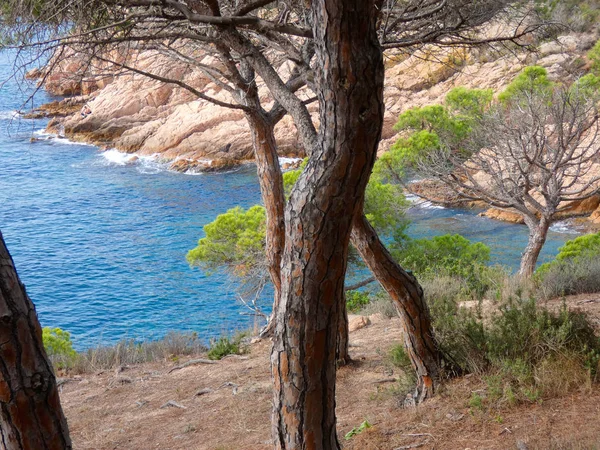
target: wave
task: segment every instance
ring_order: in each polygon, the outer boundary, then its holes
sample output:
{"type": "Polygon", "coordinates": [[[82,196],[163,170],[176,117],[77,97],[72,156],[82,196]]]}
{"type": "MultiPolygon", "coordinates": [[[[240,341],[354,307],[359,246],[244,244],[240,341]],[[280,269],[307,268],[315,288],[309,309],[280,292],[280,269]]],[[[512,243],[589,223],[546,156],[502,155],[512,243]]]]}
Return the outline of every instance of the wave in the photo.
{"type": "Polygon", "coordinates": [[[580,234],[581,232],[572,222],[572,221],[567,219],[567,220],[558,221],[553,223],[550,227],[550,231],[558,233],[567,234],[580,234]]]}
{"type": "Polygon", "coordinates": [[[113,148],[102,152],[100,155],[103,159],[104,165],[113,166],[134,166],[139,173],[144,174],[156,174],[164,171],[168,169],[168,164],[160,158],[159,154],[147,155],[140,155],[125,153],[113,148]]]}
{"type": "Polygon", "coordinates": [[[421,198],[416,195],[412,194],[406,194],[405,197],[412,205],[412,207],[415,207],[423,209],[447,209],[444,206],[430,202],[421,198]]]}
{"type": "Polygon", "coordinates": [[[44,129],[40,129],[35,131],[32,133],[36,140],[45,141],[62,145],[86,146],[90,147],[94,147],[94,145],[89,143],[73,141],[69,139],[64,136],[54,133],[48,132],[44,129]]]}
{"type": "Polygon", "coordinates": [[[0,111],[0,120],[11,120],[18,119],[22,118],[22,114],[18,111],[14,110],[9,110],[11,111],[0,111]]]}

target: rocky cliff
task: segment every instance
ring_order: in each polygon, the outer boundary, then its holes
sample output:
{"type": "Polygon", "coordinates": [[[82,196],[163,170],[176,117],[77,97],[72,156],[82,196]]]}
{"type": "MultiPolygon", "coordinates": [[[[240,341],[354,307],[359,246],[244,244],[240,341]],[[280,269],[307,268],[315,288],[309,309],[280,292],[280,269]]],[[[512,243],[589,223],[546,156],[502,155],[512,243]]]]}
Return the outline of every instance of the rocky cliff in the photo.
{"type": "MultiPolygon", "coordinates": [[[[156,155],[170,162],[174,170],[213,170],[252,159],[252,142],[242,111],[223,108],[199,99],[180,87],[151,80],[140,75],[122,74],[107,74],[104,68],[93,73],[74,55],[56,66],[47,78],[46,89],[56,95],[77,96],[79,104],[87,103],[92,113],[85,116],[74,110],[73,100],[68,100],[62,112],[60,103],[40,113],[55,116],[49,124],[50,131],[63,134],[71,139],[85,141],[139,155],[156,155]]],[[[425,49],[412,56],[395,53],[386,55],[385,122],[380,152],[386,151],[397,138],[393,126],[399,114],[411,107],[443,102],[448,91],[454,87],[489,88],[500,91],[526,66],[535,64],[546,67],[551,78],[562,79],[575,77],[587,68],[585,55],[599,37],[595,33],[564,35],[554,41],[542,43],[536,52],[495,51],[483,49],[442,51],[438,49],[425,49]]],[[[153,52],[145,52],[137,56],[135,64],[141,70],[149,68],[158,75],[178,78],[219,100],[230,101],[228,94],[187,64],[176,64],[153,52]]],[[[287,116],[276,127],[276,137],[281,155],[303,156],[293,122],[287,116]]],[[[586,202],[579,206],[574,205],[571,215],[595,214],[595,221],[600,224],[600,213],[597,202],[586,202]]],[[[520,218],[510,213],[491,210],[490,217],[519,222],[520,218]]],[[[260,95],[268,101],[268,91],[263,87],[260,95]]],[[[31,73],[31,77],[40,76],[43,72],[31,73]]],[[[210,64],[209,56],[204,63],[210,64]]],[[[311,111],[316,115],[316,106],[311,111]]]]}

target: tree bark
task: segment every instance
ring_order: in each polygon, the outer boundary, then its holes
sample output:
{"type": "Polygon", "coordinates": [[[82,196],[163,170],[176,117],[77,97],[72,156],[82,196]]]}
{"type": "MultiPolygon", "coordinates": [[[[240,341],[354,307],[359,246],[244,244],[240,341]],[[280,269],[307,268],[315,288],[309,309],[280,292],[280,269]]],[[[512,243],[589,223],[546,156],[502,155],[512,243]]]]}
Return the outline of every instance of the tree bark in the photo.
{"type": "Polygon", "coordinates": [[[534,273],[539,256],[547,237],[547,235],[550,225],[550,220],[546,217],[542,216],[538,221],[530,218],[525,218],[525,222],[529,229],[529,235],[528,244],[522,255],[519,272],[520,277],[530,278],[534,273]]]}
{"type": "Polygon", "coordinates": [[[265,249],[268,268],[270,276],[274,289],[274,297],[273,310],[268,325],[261,331],[261,337],[274,333],[275,316],[281,294],[281,263],[285,240],[285,217],[284,213],[285,201],[283,180],[278,158],[277,149],[274,133],[274,124],[259,111],[252,111],[246,113],[252,136],[258,176],[262,197],[266,211],[266,244],[265,249]]]}
{"type": "Polygon", "coordinates": [[[415,277],[402,269],[393,259],[362,212],[355,218],[352,233],[352,242],[371,271],[393,300],[400,316],[403,327],[404,345],[417,376],[417,384],[413,399],[416,404],[433,395],[436,383],[439,376],[441,356],[432,333],[431,320],[428,307],[424,299],[423,291],[415,277]]]}
{"type": "Polygon", "coordinates": [[[2,343],[0,347],[0,436],[2,448],[6,450],[63,450],[72,448],[66,420],[60,405],[55,376],[43,346],[41,329],[34,307],[18,277],[11,257],[0,233],[0,339],[2,343]]]}
{"type": "Polygon", "coordinates": [[[318,141],[285,209],[288,232],[282,266],[282,291],[271,358],[274,384],[273,435],[276,449],[303,449],[326,450],[340,448],[336,432],[335,401],[336,369],[336,346],[350,235],[353,219],[363,201],[365,188],[374,162],[383,124],[383,58],[375,30],[377,9],[372,1],[356,0],[314,0],[312,4],[318,72],[317,94],[320,105],[320,125],[318,141]]]}
{"type": "Polygon", "coordinates": [[[336,356],[338,367],[349,363],[351,359],[349,353],[349,337],[348,318],[346,306],[346,302],[345,289],[342,293],[340,305],[340,312],[338,324],[338,331],[336,356]]]}

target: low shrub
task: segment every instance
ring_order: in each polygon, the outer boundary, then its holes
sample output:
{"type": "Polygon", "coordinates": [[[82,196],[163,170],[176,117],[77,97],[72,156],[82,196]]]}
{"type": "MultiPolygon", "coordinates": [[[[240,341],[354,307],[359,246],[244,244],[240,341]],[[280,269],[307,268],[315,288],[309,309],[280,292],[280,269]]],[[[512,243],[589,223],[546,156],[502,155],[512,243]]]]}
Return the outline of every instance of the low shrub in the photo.
{"type": "Polygon", "coordinates": [[[42,337],[44,346],[49,358],[55,367],[59,369],[66,368],[73,364],[77,357],[77,353],[73,348],[70,333],[59,328],[44,327],[42,330],[42,337]]]}
{"type": "Polygon", "coordinates": [[[542,265],[536,272],[535,278],[538,283],[539,291],[542,297],[548,299],[567,295],[600,292],[600,233],[581,236],[573,240],[566,242],[564,246],[559,249],[559,253],[554,261],[542,265]]]}
{"type": "Polygon", "coordinates": [[[398,313],[393,302],[387,293],[383,291],[380,291],[371,295],[369,303],[364,306],[358,313],[365,316],[380,314],[386,318],[398,317],[398,313]]]}
{"type": "Polygon", "coordinates": [[[416,273],[419,278],[437,278],[441,275],[463,280],[466,294],[482,297],[490,287],[494,269],[487,266],[490,259],[490,248],[481,242],[474,243],[460,235],[444,235],[434,237],[430,239],[421,239],[409,240],[394,250],[394,256],[400,264],[416,273]]]}
{"type": "Polygon", "coordinates": [[[358,312],[367,306],[370,302],[370,298],[369,294],[361,291],[347,291],[346,294],[346,308],[349,313],[354,313],[358,312]]]}
{"type": "Polygon", "coordinates": [[[585,379],[597,379],[600,359],[600,341],[588,319],[583,313],[570,311],[564,305],[558,313],[539,307],[534,300],[511,300],[488,319],[482,319],[480,310],[463,308],[450,296],[428,297],[432,315],[435,334],[441,349],[450,367],[473,373],[498,375],[502,381],[500,386],[494,384],[493,377],[488,381],[488,395],[491,401],[511,404],[539,400],[544,397],[556,395],[565,386],[571,388],[585,386],[585,379]],[[561,366],[568,373],[559,374],[561,366]]]}
{"type": "Polygon", "coordinates": [[[219,360],[228,355],[235,354],[242,354],[241,345],[242,339],[246,336],[245,333],[237,333],[234,337],[223,336],[211,341],[209,351],[208,349],[207,357],[212,360],[219,360]]]}

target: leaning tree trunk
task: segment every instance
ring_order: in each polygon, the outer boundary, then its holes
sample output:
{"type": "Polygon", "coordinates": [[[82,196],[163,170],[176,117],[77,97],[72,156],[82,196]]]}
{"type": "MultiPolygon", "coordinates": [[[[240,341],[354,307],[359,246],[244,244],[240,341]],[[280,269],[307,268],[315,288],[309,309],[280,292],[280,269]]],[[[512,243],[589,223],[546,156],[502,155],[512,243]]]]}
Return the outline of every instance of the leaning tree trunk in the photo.
{"type": "Polygon", "coordinates": [[[72,448],[66,420],[61,409],[54,373],[43,346],[42,339],[42,331],[34,307],[18,277],[11,257],[0,233],[0,338],[2,343],[0,347],[0,437],[3,450],[63,450],[72,448]]]}
{"type": "Polygon", "coordinates": [[[271,334],[274,330],[276,312],[281,294],[281,266],[282,256],[285,240],[285,218],[284,214],[285,200],[282,174],[278,159],[276,142],[274,135],[274,124],[259,111],[249,111],[246,115],[252,135],[259,182],[263,201],[265,206],[267,219],[266,228],[266,245],[265,249],[269,273],[274,289],[274,295],[273,312],[267,325],[260,335],[265,336],[271,334]]]}
{"type": "Polygon", "coordinates": [[[320,106],[320,126],[318,143],[310,154],[309,162],[296,184],[286,209],[288,231],[282,265],[282,290],[271,357],[274,386],[273,435],[276,449],[303,449],[326,450],[340,448],[336,432],[335,401],[336,367],[336,343],[352,221],[362,202],[367,181],[375,159],[383,122],[383,58],[375,30],[377,10],[373,1],[355,0],[312,0],[318,74],[318,95],[320,106]]]}
{"type": "Polygon", "coordinates": [[[548,231],[550,226],[550,220],[543,216],[539,221],[527,218],[524,220],[529,229],[529,235],[528,244],[522,256],[519,271],[519,275],[525,278],[530,278],[533,274],[541,251],[546,240],[548,231]]]}
{"type": "Polygon", "coordinates": [[[355,219],[352,231],[352,242],[371,271],[393,300],[398,311],[402,322],[405,347],[417,376],[417,386],[412,400],[417,403],[433,395],[440,368],[440,353],[432,333],[431,320],[428,307],[424,299],[423,291],[416,278],[405,271],[395,262],[362,212],[355,219]]]}

